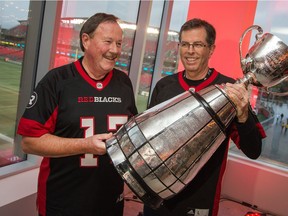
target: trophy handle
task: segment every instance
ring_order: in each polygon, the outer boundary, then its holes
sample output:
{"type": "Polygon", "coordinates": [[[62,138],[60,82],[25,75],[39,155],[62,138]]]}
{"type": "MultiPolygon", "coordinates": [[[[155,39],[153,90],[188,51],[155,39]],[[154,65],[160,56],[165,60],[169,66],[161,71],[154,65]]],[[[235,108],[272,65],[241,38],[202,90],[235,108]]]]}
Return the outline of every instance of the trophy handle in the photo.
{"type": "Polygon", "coordinates": [[[260,26],[256,25],[253,25],[251,26],[245,30],[240,39],[239,45],[240,61],[242,70],[245,74],[246,69],[246,65],[248,61],[253,61],[249,58],[250,59],[243,58],[242,53],[242,42],[245,36],[248,32],[249,31],[255,29],[259,30],[257,31],[259,32],[255,35],[256,41],[258,41],[260,36],[261,35],[263,34],[263,30],[260,26]]]}
{"type": "Polygon", "coordinates": [[[288,73],[287,76],[280,79],[279,83],[275,86],[269,87],[263,87],[262,89],[267,92],[266,93],[276,96],[288,96],[288,73]],[[282,84],[282,88],[281,86],[282,84]]]}

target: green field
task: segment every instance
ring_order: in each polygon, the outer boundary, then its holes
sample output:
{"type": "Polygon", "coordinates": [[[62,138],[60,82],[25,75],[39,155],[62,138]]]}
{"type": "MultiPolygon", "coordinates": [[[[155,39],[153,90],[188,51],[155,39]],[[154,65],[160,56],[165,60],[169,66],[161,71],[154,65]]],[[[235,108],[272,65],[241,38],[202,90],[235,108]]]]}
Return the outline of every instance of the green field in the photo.
{"type": "Polygon", "coordinates": [[[138,111],[138,113],[141,113],[147,109],[147,98],[148,100],[147,96],[143,96],[139,94],[137,96],[136,104],[138,111]]]}
{"type": "Polygon", "coordinates": [[[0,134],[12,138],[14,137],[15,129],[16,115],[18,99],[21,74],[21,65],[10,62],[6,62],[0,59],[0,102],[1,100],[0,107],[0,134]]]}

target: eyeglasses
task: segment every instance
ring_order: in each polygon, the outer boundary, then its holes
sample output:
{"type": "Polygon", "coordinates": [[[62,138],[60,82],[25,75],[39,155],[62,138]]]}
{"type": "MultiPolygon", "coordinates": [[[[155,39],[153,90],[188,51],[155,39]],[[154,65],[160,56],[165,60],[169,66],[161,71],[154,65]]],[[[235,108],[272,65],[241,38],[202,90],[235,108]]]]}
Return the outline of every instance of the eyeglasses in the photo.
{"type": "Polygon", "coordinates": [[[189,49],[191,45],[193,48],[194,49],[195,49],[199,50],[203,48],[209,46],[205,44],[200,42],[191,43],[184,41],[180,42],[179,44],[182,49],[189,49]]]}

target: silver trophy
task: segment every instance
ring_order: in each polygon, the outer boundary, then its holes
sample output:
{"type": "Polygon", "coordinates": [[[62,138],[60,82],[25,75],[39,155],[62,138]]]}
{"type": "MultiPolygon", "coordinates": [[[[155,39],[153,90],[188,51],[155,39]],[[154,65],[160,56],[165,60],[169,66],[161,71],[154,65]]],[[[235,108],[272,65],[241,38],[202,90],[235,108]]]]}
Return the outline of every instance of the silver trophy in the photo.
{"type": "Polygon", "coordinates": [[[257,25],[254,25],[245,30],[240,40],[239,47],[241,66],[242,70],[244,73],[244,79],[237,81],[244,82],[247,84],[252,84],[256,86],[261,87],[269,93],[280,96],[288,95],[287,82],[288,84],[288,64],[287,57],[288,59],[287,45],[277,37],[272,34],[268,33],[263,34],[263,31],[261,27],[257,25]],[[247,32],[254,29],[257,29],[256,40],[255,44],[250,48],[245,58],[242,57],[242,41],[247,32]],[[251,78],[253,75],[254,79],[251,78]]]}
{"type": "MultiPolygon", "coordinates": [[[[163,201],[171,198],[184,189],[187,184],[192,181],[199,171],[203,167],[227,136],[225,131],[236,116],[235,106],[226,94],[224,85],[215,85],[206,88],[196,93],[191,89],[132,118],[117,131],[112,138],[106,141],[107,151],[116,169],[129,187],[145,204],[155,209],[159,207],[163,201]]],[[[273,35],[267,33],[260,37],[262,30],[260,26],[252,26],[244,32],[240,41],[240,56],[244,77],[236,82],[255,85],[264,88],[269,88],[278,85],[288,77],[288,48],[282,41],[273,35]],[[258,31],[255,44],[250,49],[245,59],[242,55],[241,50],[242,39],[248,31],[256,27],[258,31]]]]}

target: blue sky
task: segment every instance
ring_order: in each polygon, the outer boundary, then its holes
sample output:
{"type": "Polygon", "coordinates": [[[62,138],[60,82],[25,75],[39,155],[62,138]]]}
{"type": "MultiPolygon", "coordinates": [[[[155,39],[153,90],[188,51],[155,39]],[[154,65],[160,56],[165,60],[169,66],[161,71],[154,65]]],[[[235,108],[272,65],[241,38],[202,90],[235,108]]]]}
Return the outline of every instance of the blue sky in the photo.
{"type": "MultiPolygon", "coordinates": [[[[133,0],[122,1],[118,0],[102,1],[98,0],[94,1],[90,0],[87,1],[63,0],[62,15],[64,17],[88,17],[98,12],[108,12],[114,14],[124,21],[135,23],[137,18],[139,1],[133,0]]],[[[28,16],[29,5],[30,1],[22,0],[16,0],[12,1],[6,0],[0,0],[0,24],[2,28],[10,28],[18,25],[20,23],[16,20],[26,20],[28,16]]],[[[187,12],[189,1],[187,0],[174,0],[173,13],[177,14],[174,19],[171,20],[170,29],[178,31],[179,26],[186,20],[187,12]]],[[[159,27],[162,13],[163,4],[163,0],[154,0],[151,13],[150,26],[159,27]]]]}
{"type": "Polygon", "coordinates": [[[14,1],[0,0],[0,22],[1,28],[10,28],[15,26],[19,24],[20,23],[16,20],[26,20],[28,16],[29,5],[29,1],[23,1],[17,0],[19,1],[14,1]]]}

